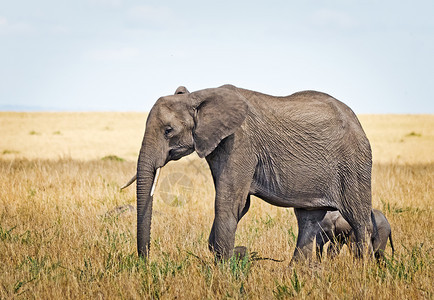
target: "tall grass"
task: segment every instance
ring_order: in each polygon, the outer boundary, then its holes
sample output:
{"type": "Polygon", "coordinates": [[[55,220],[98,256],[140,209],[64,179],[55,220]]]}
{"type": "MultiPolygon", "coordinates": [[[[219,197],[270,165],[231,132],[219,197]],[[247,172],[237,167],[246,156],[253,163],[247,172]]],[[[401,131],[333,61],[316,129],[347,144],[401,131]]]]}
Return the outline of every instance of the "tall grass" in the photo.
{"type": "MultiPolygon", "coordinates": [[[[197,185],[193,193],[198,196],[182,206],[168,205],[156,194],[152,233],[151,257],[148,264],[136,256],[135,215],[129,211],[117,214],[108,214],[114,207],[135,202],[134,188],[121,193],[118,186],[126,181],[135,163],[103,160],[83,162],[71,160],[46,161],[38,160],[22,160],[10,161],[0,160],[0,297],[49,298],[61,297],[74,298],[138,298],[142,297],[159,298],[264,298],[308,297],[319,298],[431,298],[433,278],[433,219],[430,195],[434,165],[414,166],[378,165],[374,167],[374,206],[383,210],[392,225],[396,254],[393,258],[388,247],[385,265],[356,261],[344,251],[338,259],[288,267],[295,245],[297,228],[292,209],[275,208],[255,198],[251,209],[240,224],[237,235],[237,244],[247,246],[259,256],[284,261],[258,260],[242,260],[216,264],[207,249],[207,239],[213,215],[213,186],[204,176],[197,176],[197,185]]],[[[167,173],[182,170],[191,174],[198,171],[194,165],[203,168],[202,161],[184,161],[163,170],[167,173]]]]}
{"type": "MultiPolygon", "coordinates": [[[[297,227],[293,210],[271,206],[254,197],[249,213],[240,221],[235,244],[247,246],[251,257],[217,264],[208,250],[207,241],[213,218],[214,190],[207,164],[194,156],[171,163],[163,168],[155,196],[151,238],[151,254],[148,262],[138,258],[136,252],[136,214],[127,209],[113,210],[117,207],[128,204],[135,205],[135,186],[121,192],[118,188],[134,174],[136,162],[117,158],[123,157],[116,152],[109,153],[96,149],[95,156],[100,159],[86,160],[63,158],[42,159],[4,156],[0,160],[0,299],[19,298],[57,299],[62,298],[87,298],[222,299],[229,298],[276,299],[300,298],[353,299],[433,299],[433,206],[434,165],[427,156],[427,163],[402,162],[396,163],[382,161],[373,165],[373,206],[383,211],[391,224],[396,252],[392,258],[390,246],[386,247],[386,259],[383,264],[354,260],[345,247],[338,259],[289,265],[295,246],[297,227]],[[167,196],[174,184],[166,185],[163,180],[178,172],[187,176],[193,187],[182,190],[187,201],[167,201],[167,196]]],[[[81,140],[78,135],[73,141],[81,140]]]]}

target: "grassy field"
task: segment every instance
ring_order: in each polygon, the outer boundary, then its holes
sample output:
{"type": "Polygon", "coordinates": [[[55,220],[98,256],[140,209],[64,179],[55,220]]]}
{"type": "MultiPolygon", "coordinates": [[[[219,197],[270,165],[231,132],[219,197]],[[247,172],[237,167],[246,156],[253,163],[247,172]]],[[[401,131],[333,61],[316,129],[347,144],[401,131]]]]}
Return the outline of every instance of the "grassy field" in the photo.
{"type": "Polygon", "coordinates": [[[246,260],[216,264],[207,249],[207,239],[212,224],[214,191],[209,170],[205,162],[192,155],[177,162],[172,162],[162,169],[155,196],[150,260],[146,262],[136,257],[136,214],[129,210],[113,210],[120,205],[135,204],[135,185],[121,192],[119,188],[135,173],[135,162],[143,134],[146,115],[142,113],[2,113],[0,117],[0,299],[18,298],[56,299],[61,298],[102,298],[222,299],[229,298],[269,299],[304,298],[349,299],[434,299],[434,230],[433,209],[434,163],[434,115],[362,115],[360,119],[372,144],[374,161],[373,174],[373,207],[382,210],[391,223],[396,253],[392,259],[390,246],[386,249],[387,259],[383,266],[374,262],[353,260],[346,248],[337,259],[289,266],[297,235],[296,220],[292,209],[272,207],[259,199],[254,199],[250,210],[240,223],[237,231],[236,245],[245,245],[259,257],[277,260],[246,260]]]}

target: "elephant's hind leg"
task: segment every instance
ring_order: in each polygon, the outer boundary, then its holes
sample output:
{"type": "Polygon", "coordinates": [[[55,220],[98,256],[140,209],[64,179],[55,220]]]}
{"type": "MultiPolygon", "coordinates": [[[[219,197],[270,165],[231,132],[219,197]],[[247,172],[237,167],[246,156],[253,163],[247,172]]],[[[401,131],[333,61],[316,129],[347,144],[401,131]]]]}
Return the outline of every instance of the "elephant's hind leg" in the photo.
{"type": "MultiPolygon", "coordinates": [[[[369,196],[369,204],[353,209],[346,207],[340,211],[345,220],[349,223],[353,231],[355,238],[353,245],[355,246],[354,252],[356,256],[362,258],[366,256],[371,257],[373,253],[371,240],[372,228],[371,216],[370,195],[369,196]]],[[[352,202],[357,203],[356,199],[353,199],[352,202]]],[[[346,197],[352,197],[351,195],[346,197]]]]}
{"type": "Polygon", "coordinates": [[[293,257],[291,262],[307,259],[310,260],[312,257],[313,246],[314,240],[317,234],[320,230],[320,224],[326,214],[327,210],[316,210],[294,209],[298,224],[298,229],[299,229],[296,247],[293,257]]]}
{"type": "Polygon", "coordinates": [[[356,255],[359,257],[372,256],[372,247],[371,238],[372,228],[371,213],[372,209],[371,196],[371,172],[372,166],[370,157],[362,157],[357,155],[352,157],[348,157],[345,164],[340,165],[339,171],[338,192],[336,195],[337,201],[340,205],[339,210],[343,217],[350,225],[355,236],[356,255]]]}

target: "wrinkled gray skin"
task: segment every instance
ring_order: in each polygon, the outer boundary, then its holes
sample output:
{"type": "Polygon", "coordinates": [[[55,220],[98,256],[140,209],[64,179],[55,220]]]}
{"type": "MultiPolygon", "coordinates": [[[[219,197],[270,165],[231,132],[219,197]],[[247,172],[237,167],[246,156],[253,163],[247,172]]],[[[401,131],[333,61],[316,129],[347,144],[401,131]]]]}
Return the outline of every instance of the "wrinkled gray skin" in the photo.
{"type": "Polygon", "coordinates": [[[156,170],[172,160],[177,160],[195,151],[202,158],[206,158],[211,171],[216,191],[214,220],[209,238],[209,247],[219,259],[227,259],[234,254],[244,255],[245,247],[233,248],[238,221],[249,211],[250,196],[254,195],[273,205],[284,207],[294,207],[299,227],[299,231],[294,260],[312,255],[313,241],[318,230],[318,224],[329,210],[339,210],[353,228],[357,242],[359,254],[364,253],[365,241],[371,230],[370,212],[371,208],[371,150],[369,142],[355,114],[343,103],[326,94],[313,91],[300,92],[286,97],[275,97],[228,85],[202,90],[190,93],[183,87],[178,88],[175,95],[161,97],[154,105],[149,114],[137,166],[137,239],[139,256],[147,257],[149,252],[152,209],[153,198],[150,194],[156,170]]]}
{"type": "MultiPolygon", "coordinates": [[[[316,237],[316,251],[318,258],[321,258],[324,246],[330,240],[330,244],[328,250],[328,256],[332,258],[339,254],[344,244],[352,246],[352,243],[355,239],[354,233],[350,225],[342,216],[338,211],[329,211],[321,222],[320,225],[320,231],[316,237]]],[[[389,238],[392,250],[392,256],[394,253],[394,249],[392,237],[391,227],[387,219],[381,211],[374,209],[371,216],[372,220],[373,228],[371,239],[375,257],[379,260],[384,258],[384,252],[389,238]]]]}

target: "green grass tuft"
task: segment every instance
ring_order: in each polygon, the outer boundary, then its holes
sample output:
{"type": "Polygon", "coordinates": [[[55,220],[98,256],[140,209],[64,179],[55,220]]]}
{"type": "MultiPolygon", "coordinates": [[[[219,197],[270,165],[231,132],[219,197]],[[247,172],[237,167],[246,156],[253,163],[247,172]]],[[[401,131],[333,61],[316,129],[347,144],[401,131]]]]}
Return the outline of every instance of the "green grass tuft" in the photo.
{"type": "Polygon", "coordinates": [[[122,158],[115,155],[109,155],[102,158],[103,161],[114,161],[123,162],[126,160],[122,158]]]}

